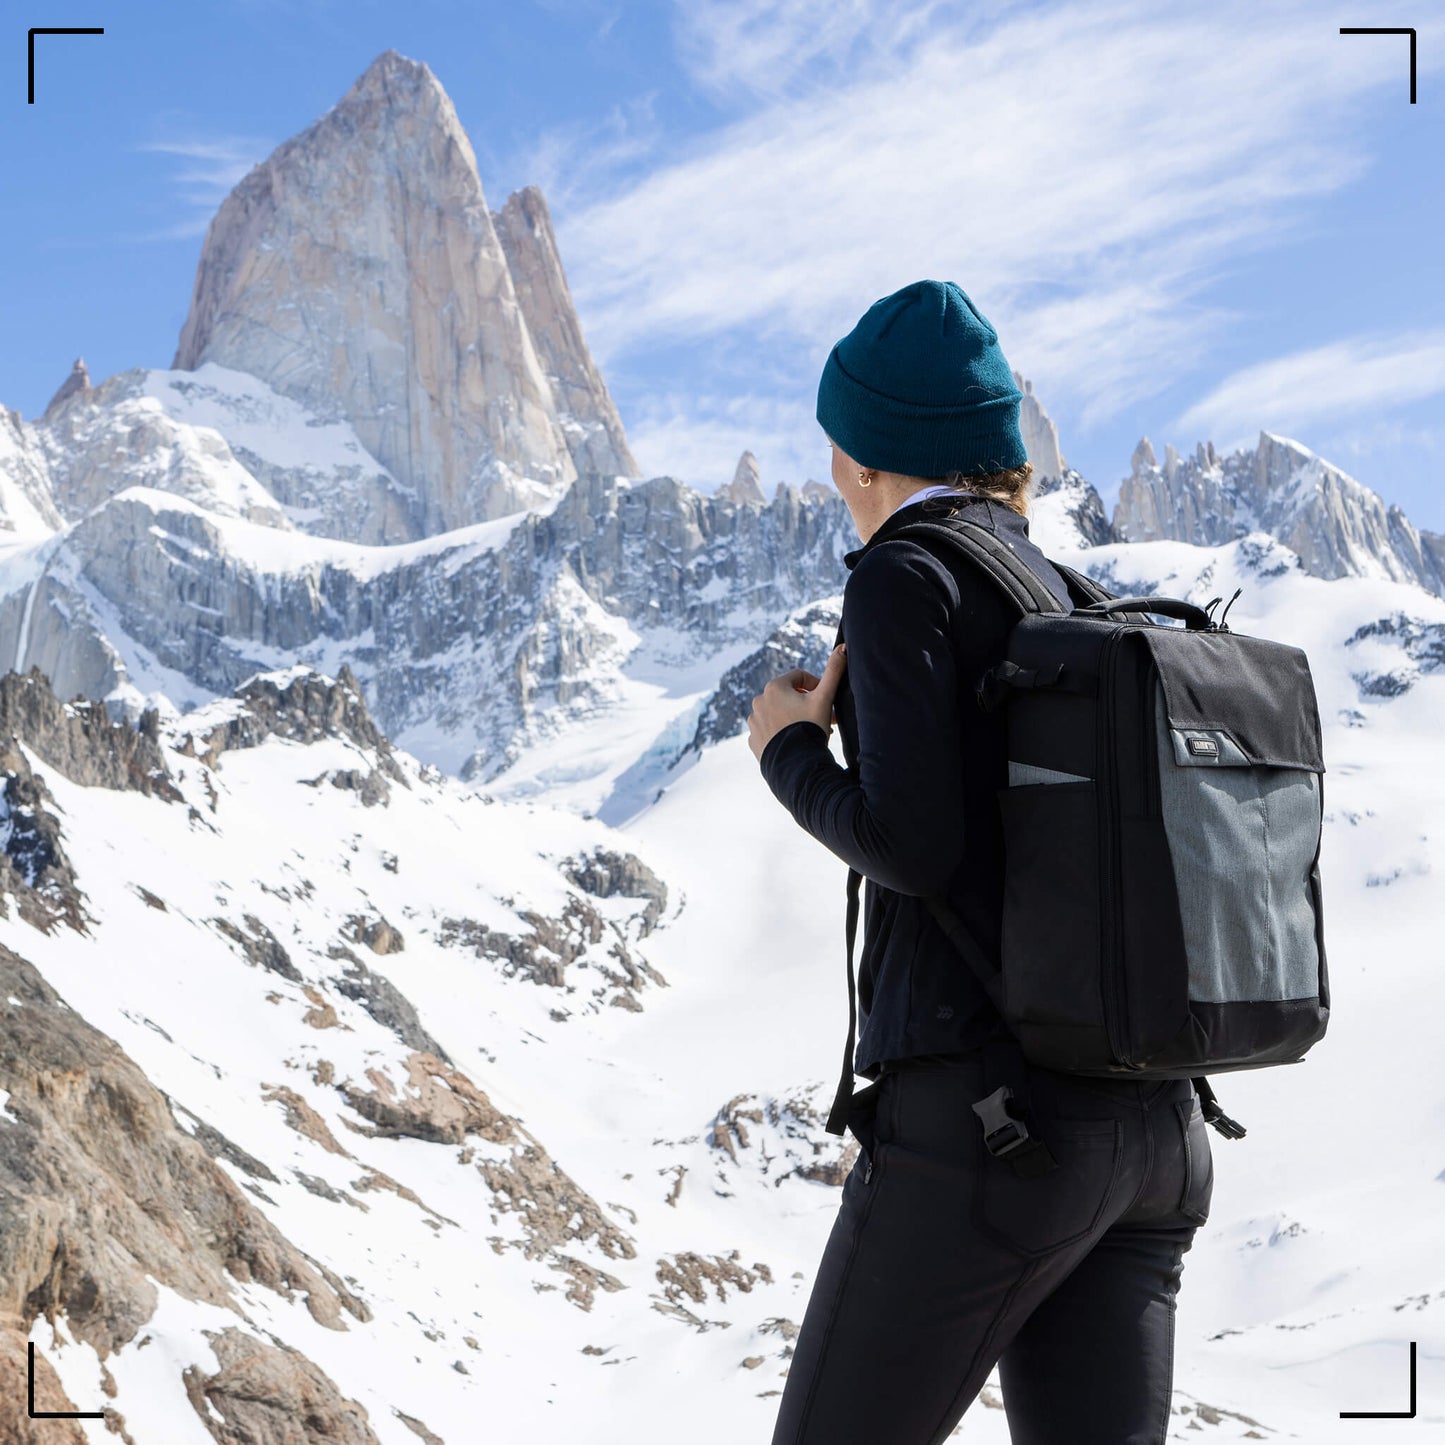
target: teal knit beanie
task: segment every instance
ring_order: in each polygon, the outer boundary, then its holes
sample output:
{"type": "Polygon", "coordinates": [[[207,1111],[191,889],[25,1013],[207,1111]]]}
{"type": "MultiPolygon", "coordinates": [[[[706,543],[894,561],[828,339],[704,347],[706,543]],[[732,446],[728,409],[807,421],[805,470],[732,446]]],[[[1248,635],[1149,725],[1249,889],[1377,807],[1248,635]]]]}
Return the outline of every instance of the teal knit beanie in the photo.
{"type": "Polygon", "coordinates": [[[1019,427],[1020,394],[991,324],[956,283],[922,279],[876,301],[830,352],[819,383],[816,415],[827,436],[862,466],[911,476],[941,477],[953,471],[977,474],[1021,466],[1028,459],[1019,427]]]}

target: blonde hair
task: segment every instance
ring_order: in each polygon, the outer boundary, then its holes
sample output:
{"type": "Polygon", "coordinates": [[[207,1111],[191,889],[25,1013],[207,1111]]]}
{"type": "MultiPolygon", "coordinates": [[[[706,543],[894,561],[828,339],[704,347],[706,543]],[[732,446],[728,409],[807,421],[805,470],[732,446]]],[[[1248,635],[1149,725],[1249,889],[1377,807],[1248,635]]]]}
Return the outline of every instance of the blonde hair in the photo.
{"type": "Polygon", "coordinates": [[[1026,461],[1021,466],[982,474],[971,474],[955,471],[941,477],[925,479],[936,484],[946,484],[961,492],[983,497],[1001,503],[1021,515],[1027,516],[1034,479],[1034,470],[1031,462],[1026,461]]]}

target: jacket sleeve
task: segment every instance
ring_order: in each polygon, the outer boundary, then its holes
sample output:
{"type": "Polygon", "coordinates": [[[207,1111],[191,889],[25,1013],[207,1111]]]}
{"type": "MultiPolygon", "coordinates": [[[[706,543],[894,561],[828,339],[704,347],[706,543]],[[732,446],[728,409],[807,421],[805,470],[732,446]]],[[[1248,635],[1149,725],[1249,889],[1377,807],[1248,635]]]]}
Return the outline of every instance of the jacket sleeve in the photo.
{"type": "Polygon", "coordinates": [[[759,760],[766,783],[801,826],[862,875],[898,893],[920,896],[942,891],[964,857],[960,685],[949,623],[956,587],[943,565],[916,544],[903,540],[881,543],[859,560],[844,589],[843,631],[847,646],[845,685],[852,692],[857,736],[856,770],[840,767],[828,749],[826,730],[809,720],[790,723],[770,739],[759,760]]]}

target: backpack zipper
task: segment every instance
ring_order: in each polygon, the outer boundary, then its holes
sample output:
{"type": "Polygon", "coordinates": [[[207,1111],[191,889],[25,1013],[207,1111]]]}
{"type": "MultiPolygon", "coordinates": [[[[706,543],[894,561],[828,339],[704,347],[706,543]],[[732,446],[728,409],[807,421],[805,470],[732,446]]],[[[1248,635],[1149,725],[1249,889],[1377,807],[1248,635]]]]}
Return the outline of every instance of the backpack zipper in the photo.
{"type": "Polygon", "coordinates": [[[1123,1045],[1127,1024],[1123,1016],[1118,986],[1123,957],[1123,938],[1121,864],[1118,854],[1118,826],[1119,808],[1116,759],[1117,747],[1115,706],[1118,653],[1125,628],[1117,627],[1104,642],[1100,671],[1105,703],[1099,747],[1099,782],[1098,799],[1102,833],[1101,842],[1100,938],[1106,1035],[1115,1059],[1127,1068],[1135,1067],[1123,1045]]]}
{"type": "MultiPolygon", "coordinates": [[[[1146,784],[1145,815],[1152,819],[1162,818],[1162,801],[1160,789],[1159,732],[1157,714],[1158,691],[1163,687],[1157,667],[1151,660],[1145,668],[1145,683],[1141,689],[1144,698],[1141,737],[1143,741],[1146,784]]],[[[1168,723],[1166,708],[1166,728],[1168,723]]]]}

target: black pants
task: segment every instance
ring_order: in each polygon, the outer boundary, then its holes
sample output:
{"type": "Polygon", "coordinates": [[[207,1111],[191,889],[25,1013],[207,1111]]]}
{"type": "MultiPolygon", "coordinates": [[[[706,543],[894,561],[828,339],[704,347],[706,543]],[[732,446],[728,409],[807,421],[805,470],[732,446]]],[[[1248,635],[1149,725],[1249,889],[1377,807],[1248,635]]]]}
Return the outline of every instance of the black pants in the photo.
{"type": "Polygon", "coordinates": [[[1017,1052],[1014,1077],[1026,1083],[1027,1124],[1049,1147],[1059,1167],[1038,1178],[1023,1178],[985,1147],[983,1123],[970,1107],[1000,1079],[982,1052],[885,1072],[869,1089],[852,1125],[862,1147],[848,1178],[791,1360],[771,1445],[939,1445],[951,1434],[997,1364],[1013,1445],[1164,1445],[1173,1378],[1174,1314],[1185,1254],[1207,1216],[1213,1191],[1212,1150],[1191,1081],[1066,1076],[1028,1063],[1017,1052]]]}

